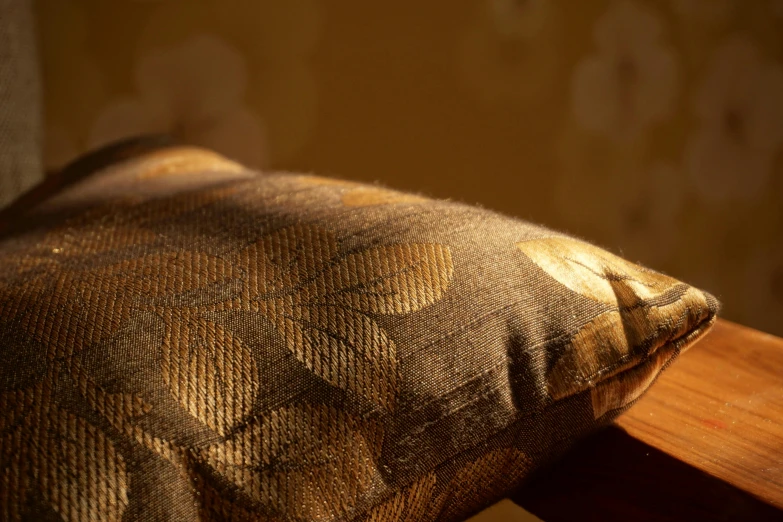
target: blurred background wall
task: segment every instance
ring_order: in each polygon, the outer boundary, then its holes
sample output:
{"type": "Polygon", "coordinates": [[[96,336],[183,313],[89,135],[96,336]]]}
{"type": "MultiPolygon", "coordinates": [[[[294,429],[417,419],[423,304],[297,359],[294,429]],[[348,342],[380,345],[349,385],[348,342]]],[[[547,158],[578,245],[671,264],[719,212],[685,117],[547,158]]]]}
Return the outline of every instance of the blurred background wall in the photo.
{"type": "Polygon", "coordinates": [[[637,261],[706,288],[723,299],[726,317],[781,335],[783,331],[783,0],[494,0],[369,2],[365,0],[36,0],[45,94],[47,168],[54,169],[90,148],[124,135],[166,130],[259,167],[310,171],[357,180],[379,181],[390,186],[481,205],[582,236],[637,261]]]}

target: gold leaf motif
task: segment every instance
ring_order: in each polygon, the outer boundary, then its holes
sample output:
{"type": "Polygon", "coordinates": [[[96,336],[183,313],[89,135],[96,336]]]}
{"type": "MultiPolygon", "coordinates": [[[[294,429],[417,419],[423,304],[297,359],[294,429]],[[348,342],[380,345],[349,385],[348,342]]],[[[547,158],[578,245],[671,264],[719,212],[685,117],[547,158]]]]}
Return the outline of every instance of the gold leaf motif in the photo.
{"type": "Polygon", "coordinates": [[[428,473],[409,486],[397,492],[392,498],[370,510],[368,514],[361,518],[361,522],[421,522],[432,498],[436,482],[436,477],[434,473],[428,473]]]}
{"type": "Polygon", "coordinates": [[[4,256],[0,257],[0,282],[4,283],[10,280],[24,280],[34,274],[42,272],[44,273],[58,268],[58,264],[56,260],[38,253],[30,253],[26,252],[18,256],[4,256]]]}
{"type": "Polygon", "coordinates": [[[274,318],[276,326],[282,332],[291,351],[309,369],[318,376],[333,385],[358,395],[388,410],[393,408],[397,386],[397,361],[395,344],[378,324],[368,316],[335,307],[314,308],[290,307],[284,300],[261,303],[261,310],[274,318]]]}
{"type": "Polygon", "coordinates": [[[228,281],[238,276],[232,265],[215,256],[193,251],[181,251],[151,254],[122,261],[93,272],[88,283],[95,286],[93,292],[109,302],[128,300],[128,298],[156,298],[181,294],[194,291],[207,289],[215,284],[228,281]]]}
{"type": "Polygon", "coordinates": [[[247,276],[251,292],[257,296],[269,292],[290,290],[306,282],[322,271],[324,267],[337,255],[337,242],[334,235],[323,229],[302,224],[298,224],[274,232],[266,236],[258,243],[240,252],[238,261],[240,266],[248,268],[247,276]]]}
{"type": "Polygon", "coordinates": [[[557,400],[570,396],[594,385],[595,381],[628,362],[630,348],[626,337],[620,312],[615,310],[601,314],[585,325],[572,337],[548,374],[548,394],[552,399],[557,400]]]}
{"type": "Polygon", "coordinates": [[[550,237],[548,238],[525,241],[517,243],[517,247],[538,266],[559,282],[571,290],[595,301],[616,305],[619,299],[635,298],[639,300],[647,300],[662,294],[680,283],[676,280],[664,275],[644,269],[602,249],[581,241],[565,237],[550,237]],[[616,281],[623,281],[631,295],[618,296],[616,281]]]}
{"type": "Polygon", "coordinates": [[[15,426],[10,430],[6,431],[0,438],[0,488],[0,520],[23,520],[29,482],[26,470],[26,455],[22,440],[30,437],[20,426],[15,426]]]}
{"type": "MultiPolygon", "coordinates": [[[[454,275],[449,247],[435,244],[393,244],[345,252],[331,232],[315,226],[295,225],[269,235],[228,261],[197,251],[166,252],[154,245],[161,238],[143,227],[182,211],[188,200],[171,203],[172,211],[149,204],[120,208],[121,220],[104,211],[71,222],[22,255],[3,256],[4,266],[18,267],[0,286],[9,297],[0,303],[0,312],[9,312],[23,332],[48,347],[48,374],[34,391],[0,393],[0,436],[2,440],[0,502],[11,506],[0,508],[0,518],[24,517],[26,491],[37,490],[64,520],[121,520],[128,503],[129,479],[123,459],[105,434],[85,420],[59,408],[52,396],[54,388],[81,394],[84,401],[122,434],[177,466],[202,500],[202,512],[218,519],[259,519],[251,513],[261,502],[273,516],[307,519],[347,515],[380,477],[374,463],[380,449],[381,427],[328,406],[302,404],[282,407],[262,419],[251,417],[259,391],[258,372],[252,355],[240,338],[199,314],[218,309],[241,309],[262,312],[279,331],[292,353],[320,378],[386,409],[393,408],[397,385],[396,347],[374,316],[412,313],[441,299],[454,275]],[[221,445],[186,447],[148,431],[143,418],[154,406],[139,395],[104,390],[80,364],[80,349],[121,332],[131,318],[144,318],[156,313],[165,323],[160,361],[163,383],[185,410],[226,439],[221,445]],[[213,474],[200,477],[206,464],[237,487],[241,499],[236,508],[206,494],[227,488],[225,482],[207,483],[213,474]],[[138,243],[153,254],[139,255],[138,243]],[[140,228],[123,228],[123,219],[140,228]]],[[[406,500],[397,504],[404,519],[415,520],[422,514],[434,486],[434,476],[405,492],[406,500]]]]}
{"type": "Polygon", "coordinates": [[[591,390],[591,399],[594,416],[597,420],[608,412],[628,405],[641,396],[653,383],[663,367],[676,353],[675,347],[668,346],[659,350],[646,362],[599,384],[591,390]]]}
{"type": "Polygon", "coordinates": [[[690,343],[682,343],[682,336],[696,327],[702,330],[710,326],[703,323],[710,314],[705,295],[694,288],[689,288],[672,303],[657,305],[641,305],[609,311],[599,315],[579,329],[563,348],[559,357],[548,374],[548,393],[555,401],[594,387],[600,381],[639,364],[644,358],[671,343],[676,343],[686,350],[690,343]]]}
{"type": "Polygon", "coordinates": [[[462,467],[456,474],[446,491],[439,496],[439,500],[433,506],[432,516],[426,519],[440,522],[457,522],[487,506],[494,501],[502,497],[519,484],[522,479],[532,468],[532,462],[523,452],[515,448],[504,448],[490,451],[462,467]]]}
{"type": "Polygon", "coordinates": [[[369,488],[376,472],[372,456],[373,450],[378,444],[378,428],[372,424],[364,425],[357,419],[333,407],[321,405],[300,404],[282,408],[273,412],[261,420],[256,419],[223,443],[212,446],[202,452],[201,459],[253,500],[289,517],[310,520],[329,520],[346,512],[354,505],[359,495],[369,488]]]}
{"type": "Polygon", "coordinates": [[[247,272],[249,308],[263,312],[282,334],[290,350],[314,373],[333,385],[362,396],[385,409],[392,409],[396,392],[397,364],[395,344],[368,314],[401,314],[416,311],[440,299],[452,278],[453,267],[449,248],[436,244],[398,244],[371,248],[339,257],[335,236],[321,228],[304,225],[296,225],[271,234],[237,254],[235,262],[247,272]]]}
{"type": "Polygon", "coordinates": [[[198,252],[185,251],[153,254],[126,260],[107,266],[100,266],[84,272],[47,265],[50,271],[34,276],[26,277],[22,285],[5,291],[0,286],[0,297],[13,290],[13,297],[0,300],[0,311],[4,317],[18,317],[19,328],[29,333],[34,339],[47,345],[50,358],[70,355],[111,336],[130,318],[131,311],[141,309],[154,310],[158,305],[181,306],[193,303],[193,294],[198,290],[200,299],[221,299],[210,290],[240,277],[234,266],[219,258],[198,252]],[[87,327],[74,328],[79,322],[87,327]],[[183,296],[192,298],[186,301],[183,296]]]}
{"type": "Polygon", "coordinates": [[[54,259],[78,258],[96,255],[108,255],[124,248],[153,244],[161,238],[156,229],[160,224],[174,219],[181,214],[188,213],[225,198],[237,190],[236,185],[227,185],[197,192],[188,192],[164,198],[143,200],[140,196],[123,197],[123,193],[105,195],[99,186],[91,189],[81,196],[84,200],[76,198],[75,202],[85,206],[93,206],[67,219],[60,225],[50,230],[34,248],[35,252],[53,255],[54,259]]]}
{"type": "Polygon", "coordinates": [[[320,186],[334,186],[348,188],[354,188],[362,186],[360,183],[342,179],[322,177],[322,176],[303,175],[296,178],[298,182],[305,185],[320,186]]]}
{"type": "Polygon", "coordinates": [[[204,171],[237,172],[242,172],[246,170],[243,166],[209,150],[192,147],[178,147],[174,148],[168,148],[150,153],[123,167],[137,170],[136,178],[140,180],[173,176],[200,174],[204,171]]]}
{"type": "Polygon", "coordinates": [[[156,235],[153,231],[127,224],[108,227],[99,224],[75,232],[47,238],[51,245],[51,252],[62,257],[73,257],[113,252],[119,249],[135,245],[149,244],[155,241],[156,235]]]}
{"type": "Polygon", "coordinates": [[[372,186],[344,180],[314,176],[301,176],[297,179],[301,184],[320,186],[332,186],[344,189],[341,199],[344,206],[351,207],[363,207],[394,204],[409,204],[427,202],[427,198],[413,194],[372,186]]]}
{"type": "Polygon", "coordinates": [[[706,296],[701,292],[667,276],[644,269],[589,244],[565,237],[554,237],[544,239],[519,242],[517,247],[536,264],[556,280],[571,290],[593,300],[612,305],[613,309],[603,312],[585,324],[559,349],[558,358],[548,372],[548,394],[555,401],[595,387],[600,382],[643,362],[661,348],[673,343],[686,347],[681,338],[692,330],[708,328],[704,321],[708,319],[710,312],[706,296]]]}
{"type": "Polygon", "coordinates": [[[241,340],[219,325],[201,318],[170,314],[166,318],[166,333],[162,349],[161,367],[163,378],[170,391],[189,412],[209,427],[224,435],[251,412],[258,389],[258,371],[251,353],[241,340]]]}
{"type": "Polygon", "coordinates": [[[152,406],[146,402],[139,395],[126,393],[107,393],[83,368],[78,358],[70,358],[69,370],[72,379],[82,396],[87,402],[91,408],[100,414],[113,426],[120,431],[126,433],[130,430],[129,420],[143,416],[151,410],[152,406]]]}
{"type": "Polygon", "coordinates": [[[145,229],[132,220],[124,219],[113,206],[107,205],[89,209],[75,217],[68,219],[60,226],[47,233],[38,246],[43,251],[54,254],[56,258],[65,258],[98,254],[113,252],[128,246],[148,244],[154,242],[157,236],[152,230],[145,229]]]}
{"type": "Polygon", "coordinates": [[[348,207],[362,207],[395,204],[409,204],[427,202],[426,198],[412,194],[373,187],[361,187],[346,192],[342,197],[342,203],[348,207]]]}
{"type": "Polygon", "coordinates": [[[199,522],[285,522],[283,519],[275,517],[263,515],[244,508],[231,500],[226,498],[208,484],[202,482],[199,487],[200,511],[199,522]]]}
{"type": "Polygon", "coordinates": [[[66,522],[88,520],[111,522],[120,522],[124,511],[128,504],[128,479],[124,461],[111,442],[102,432],[79,417],[60,411],[53,411],[43,417],[39,430],[40,438],[36,449],[31,448],[29,457],[37,479],[38,486],[45,497],[66,522]]]}
{"type": "Polygon", "coordinates": [[[95,271],[72,286],[71,307],[79,307],[75,311],[81,313],[84,320],[93,326],[87,331],[86,342],[95,342],[112,334],[128,320],[132,310],[155,310],[161,304],[171,307],[193,306],[193,293],[199,291],[199,299],[209,299],[212,290],[221,283],[226,283],[238,277],[232,266],[219,258],[198,252],[184,251],[153,254],[122,261],[95,271]],[[191,297],[185,300],[183,296],[191,297]]]}
{"type": "Polygon", "coordinates": [[[56,372],[49,371],[43,381],[33,387],[10,394],[3,394],[3,404],[15,412],[24,409],[24,416],[16,415],[15,425],[8,425],[2,434],[0,458],[0,513],[7,519],[20,519],[25,510],[27,490],[36,489],[65,522],[88,520],[107,522],[120,522],[124,511],[128,504],[128,477],[123,459],[103,432],[80,417],[60,409],[51,399],[56,372]]]}
{"type": "Polygon", "coordinates": [[[335,265],[327,270],[307,288],[299,294],[304,302],[327,305],[336,302],[347,308],[369,313],[386,314],[400,314],[413,312],[435,302],[441,298],[453,274],[453,268],[450,251],[446,247],[436,244],[396,244],[366,250],[344,257],[335,265]]]}
{"type": "MultiPolygon", "coordinates": [[[[19,475],[17,471],[21,466],[18,461],[20,456],[15,454],[9,464],[0,469],[0,507],[0,520],[9,521],[22,521],[25,507],[19,500],[27,497],[27,492],[28,486],[26,477],[19,475]]],[[[8,440],[1,440],[4,445],[8,444],[8,440]]]]}
{"type": "Polygon", "coordinates": [[[11,390],[0,393],[0,434],[7,429],[12,428],[24,417],[30,413],[30,402],[32,399],[28,390],[11,390]]]}
{"type": "Polygon", "coordinates": [[[30,439],[30,432],[26,428],[28,416],[33,415],[34,401],[41,396],[41,384],[31,388],[7,391],[0,394],[0,520],[22,520],[24,512],[28,487],[27,458],[27,449],[26,444],[30,439]]]}

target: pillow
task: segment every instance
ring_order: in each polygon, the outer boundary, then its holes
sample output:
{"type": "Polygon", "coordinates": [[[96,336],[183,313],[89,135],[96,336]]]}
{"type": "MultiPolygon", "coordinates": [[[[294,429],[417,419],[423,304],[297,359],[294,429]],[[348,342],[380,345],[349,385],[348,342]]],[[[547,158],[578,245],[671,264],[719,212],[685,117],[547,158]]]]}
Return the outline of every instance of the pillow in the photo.
{"type": "Polygon", "coordinates": [[[255,174],[211,152],[187,147],[152,147],[146,153],[136,145],[133,154],[91,157],[81,163],[95,169],[20,217],[0,240],[0,437],[0,519],[79,520],[459,521],[495,501],[581,437],[612,420],[643,393],[666,366],[710,328],[719,305],[713,297],[676,280],[631,263],[578,239],[481,209],[360,184],[292,173],[255,174]]]}

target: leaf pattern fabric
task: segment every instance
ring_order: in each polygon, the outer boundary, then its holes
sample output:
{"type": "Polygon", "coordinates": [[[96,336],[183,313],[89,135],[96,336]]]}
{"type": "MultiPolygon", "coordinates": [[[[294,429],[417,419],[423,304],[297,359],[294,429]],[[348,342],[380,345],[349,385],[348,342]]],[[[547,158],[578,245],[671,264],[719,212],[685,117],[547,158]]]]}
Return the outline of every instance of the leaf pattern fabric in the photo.
{"type": "Polygon", "coordinates": [[[266,314],[283,335],[290,349],[309,369],[329,383],[363,397],[383,409],[393,409],[398,371],[395,344],[369,314],[385,315],[410,313],[439,300],[452,276],[452,261],[449,249],[439,244],[401,244],[371,248],[338,257],[336,239],[326,230],[298,225],[274,233],[238,253],[236,262],[250,274],[247,291],[249,308],[266,314]]]}
{"type": "Polygon", "coordinates": [[[340,187],[342,204],[348,207],[362,207],[395,204],[410,204],[425,203],[427,199],[418,195],[391,190],[378,186],[368,186],[353,182],[315,176],[303,176],[298,179],[302,184],[340,187]]]}
{"type": "Polygon", "coordinates": [[[361,520],[364,522],[415,522],[423,520],[433,495],[437,479],[435,474],[430,473],[424,476],[413,484],[403,489],[389,500],[377,506],[361,520]]]}
{"type": "Polygon", "coordinates": [[[13,393],[4,393],[0,399],[6,422],[2,422],[2,471],[0,478],[0,512],[6,520],[20,519],[23,514],[23,507],[29,495],[37,494],[67,522],[87,520],[119,522],[128,503],[129,479],[123,458],[106,434],[83,419],[59,407],[52,396],[55,376],[49,375],[46,380],[31,389],[13,393]]]}
{"type": "Polygon", "coordinates": [[[250,423],[245,429],[223,443],[207,448],[203,459],[220,474],[256,501],[271,499],[271,509],[299,518],[317,520],[348,511],[359,496],[371,483],[375,469],[371,458],[376,448],[377,428],[367,427],[367,436],[363,435],[359,421],[334,408],[302,404],[273,411],[266,419],[250,423]]]}
{"type": "Polygon", "coordinates": [[[504,448],[490,451],[465,465],[459,469],[436,506],[442,506],[441,511],[433,518],[445,522],[456,522],[484,507],[489,499],[501,492],[508,491],[516,485],[528,472],[531,467],[530,459],[522,452],[515,448],[504,448]]]}
{"type": "MultiPolygon", "coordinates": [[[[554,237],[517,243],[518,248],[542,270],[567,288],[592,300],[614,306],[582,326],[564,345],[560,355],[548,372],[548,394],[558,400],[594,387],[597,382],[634,367],[650,356],[657,357],[658,349],[682,337],[695,326],[706,320],[709,314],[708,295],[666,276],[641,268],[598,248],[569,238],[554,237]]],[[[610,407],[604,404],[596,412],[606,413],[610,407]]],[[[621,399],[615,407],[625,406],[621,399]]],[[[663,366],[662,360],[654,373],[663,366]]]]}
{"type": "Polygon", "coordinates": [[[242,341],[217,324],[197,319],[184,319],[180,317],[167,317],[167,331],[162,349],[161,368],[162,376],[170,391],[185,408],[202,422],[222,435],[226,435],[229,430],[252,412],[253,403],[258,391],[257,368],[249,351],[242,341]]]}
{"type": "Polygon", "coordinates": [[[259,176],[193,148],[154,149],[151,160],[141,151],[106,167],[30,212],[0,239],[0,519],[25,520],[36,508],[67,522],[79,520],[123,521],[199,519],[214,521],[458,521],[518,486],[532,471],[634,403],[666,365],[709,329],[719,305],[712,297],[681,282],[631,264],[593,246],[484,210],[414,197],[367,197],[358,205],[345,194],[383,190],[278,172],[259,176]],[[150,188],[162,178],[178,178],[175,192],[150,188]],[[194,169],[226,169],[219,184],[194,169]],[[87,204],[82,196],[99,192],[108,191],[101,201],[87,204]],[[127,196],[112,192],[117,186],[133,187],[127,196]],[[54,208],[66,218],[49,221],[54,208]]]}
{"type": "Polygon", "coordinates": [[[651,271],[647,271],[616,256],[591,245],[569,238],[555,237],[518,243],[518,248],[542,269],[569,289],[591,299],[608,304],[616,304],[627,295],[618,292],[617,282],[623,282],[632,294],[640,299],[652,299],[677,282],[673,279],[651,271]]]}

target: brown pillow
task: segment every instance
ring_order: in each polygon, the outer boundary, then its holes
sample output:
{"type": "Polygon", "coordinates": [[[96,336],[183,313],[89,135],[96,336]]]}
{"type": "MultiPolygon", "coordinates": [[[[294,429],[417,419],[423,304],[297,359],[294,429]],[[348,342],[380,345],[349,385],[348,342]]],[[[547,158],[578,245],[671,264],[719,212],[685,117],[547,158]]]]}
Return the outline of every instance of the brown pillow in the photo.
{"type": "Polygon", "coordinates": [[[638,266],[574,238],[481,209],[353,183],[287,173],[257,175],[210,152],[184,147],[163,147],[99,168],[17,220],[0,241],[0,518],[47,520],[277,520],[457,521],[495,501],[582,436],[607,422],[631,405],[677,355],[708,330],[719,306],[714,298],[679,281],[638,266]]]}

